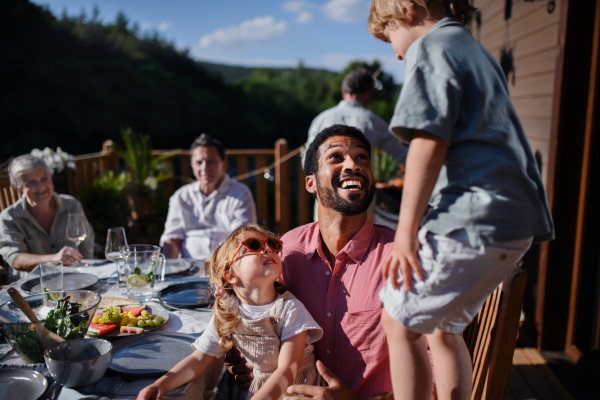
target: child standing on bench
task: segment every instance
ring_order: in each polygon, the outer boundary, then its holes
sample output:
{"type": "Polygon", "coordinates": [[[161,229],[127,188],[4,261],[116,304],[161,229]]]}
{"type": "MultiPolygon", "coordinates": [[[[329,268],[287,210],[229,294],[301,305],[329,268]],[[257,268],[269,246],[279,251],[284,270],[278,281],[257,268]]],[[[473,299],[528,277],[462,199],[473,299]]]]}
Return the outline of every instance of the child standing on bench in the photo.
{"type": "Polygon", "coordinates": [[[464,25],[474,10],[467,0],[372,0],[368,28],[375,37],[391,44],[399,60],[405,59],[406,78],[389,128],[405,142],[410,142],[399,223],[392,251],[384,263],[382,271],[389,284],[379,293],[385,309],[382,318],[388,341],[395,399],[429,399],[431,395],[431,375],[424,334],[431,348],[439,399],[470,399],[472,383],[472,365],[468,350],[461,334],[477,313],[485,300],[506,277],[533,242],[553,239],[553,224],[538,168],[510,98],[506,79],[500,66],[490,53],[474,39],[464,25]]]}

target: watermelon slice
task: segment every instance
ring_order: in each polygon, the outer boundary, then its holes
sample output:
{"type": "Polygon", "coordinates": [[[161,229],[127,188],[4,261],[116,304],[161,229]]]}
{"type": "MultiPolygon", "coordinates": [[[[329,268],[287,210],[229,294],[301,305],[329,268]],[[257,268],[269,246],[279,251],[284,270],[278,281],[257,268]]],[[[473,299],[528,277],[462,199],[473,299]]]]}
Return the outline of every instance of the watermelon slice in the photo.
{"type": "Polygon", "coordinates": [[[141,313],[142,311],[146,309],[146,305],[125,305],[121,306],[121,313],[127,313],[131,310],[133,312],[135,317],[138,317],[141,313]]]}
{"type": "Polygon", "coordinates": [[[129,333],[136,334],[143,333],[145,328],[121,326],[120,331],[122,333],[129,333]]]}
{"type": "Polygon", "coordinates": [[[119,327],[119,324],[105,324],[91,323],[87,332],[88,335],[93,336],[97,336],[105,334],[114,330],[118,327],[119,327]]]}

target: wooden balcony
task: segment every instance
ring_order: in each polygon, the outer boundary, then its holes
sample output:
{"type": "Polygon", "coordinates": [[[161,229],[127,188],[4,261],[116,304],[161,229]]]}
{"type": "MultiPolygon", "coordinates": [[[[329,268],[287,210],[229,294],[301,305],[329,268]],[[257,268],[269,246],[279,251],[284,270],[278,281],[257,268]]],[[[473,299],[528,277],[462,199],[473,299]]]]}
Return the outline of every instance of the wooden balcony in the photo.
{"type": "MultiPolygon", "coordinates": [[[[272,149],[237,149],[227,150],[228,172],[231,177],[247,185],[253,193],[259,220],[271,228],[282,234],[295,227],[309,222],[310,214],[310,205],[309,194],[306,192],[299,151],[289,152],[286,139],[278,139],[272,149]]],[[[101,152],[76,156],[76,170],[68,170],[62,175],[64,188],[62,192],[77,197],[83,187],[110,170],[126,167],[113,150],[113,141],[105,141],[101,152]]],[[[174,176],[161,186],[166,200],[180,187],[195,180],[191,168],[189,150],[180,150],[168,161],[174,176]]],[[[16,201],[18,197],[17,192],[10,186],[9,177],[0,177],[0,211],[16,201]]],[[[153,150],[154,155],[163,154],[167,150],[153,150]]],[[[55,185],[61,177],[55,176],[55,185]]]]}

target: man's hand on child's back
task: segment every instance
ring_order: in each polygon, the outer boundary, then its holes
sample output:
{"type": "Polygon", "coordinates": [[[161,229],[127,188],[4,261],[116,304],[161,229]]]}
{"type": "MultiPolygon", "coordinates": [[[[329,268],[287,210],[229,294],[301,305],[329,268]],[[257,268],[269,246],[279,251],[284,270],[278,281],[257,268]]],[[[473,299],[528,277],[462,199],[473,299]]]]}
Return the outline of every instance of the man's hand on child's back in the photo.
{"type": "Polygon", "coordinates": [[[245,358],[237,349],[233,348],[226,353],[225,365],[229,373],[233,375],[239,389],[244,390],[249,389],[254,376],[252,370],[252,366],[248,363],[247,363],[245,358]]]}
{"type": "Polygon", "coordinates": [[[386,258],[382,266],[382,276],[384,280],[391,279],[391,284],[394,289],[399,289],[399,282],[398,284],[399,270],[402,275],[404,286],[406,291],[412,290],[412,274],[413,270],[418,280],[423,280],[424,278],[422,269],[418,259],[418,252],[420,244],[416,235],[407,234],[403,234],[398,230],[395,237],[393,249],[386,258]]]}

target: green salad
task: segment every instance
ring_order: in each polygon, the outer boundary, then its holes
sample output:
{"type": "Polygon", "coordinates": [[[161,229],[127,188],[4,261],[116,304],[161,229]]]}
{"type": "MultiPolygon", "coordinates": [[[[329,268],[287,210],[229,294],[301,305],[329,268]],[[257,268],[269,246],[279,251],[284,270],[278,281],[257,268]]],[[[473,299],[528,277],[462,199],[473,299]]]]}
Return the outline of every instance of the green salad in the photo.
{"type": "MultiPolygon", "coordinates": [[[[77,315],[82,304],[75,302],[69,302],[70,296],[68,296],[63,299],[57,301],[56,307],[49,312],[45,319],[43,324],[45,328],[67,340],[84,337],[90,316],[87,312],[77,315]]],[[[21,356],[25,362],[32,363],[44,363],[43,352],[37,332],[33,324],[22,324],[14,326],[7,332],[9,340],[12,346],[21,356]]]]}

